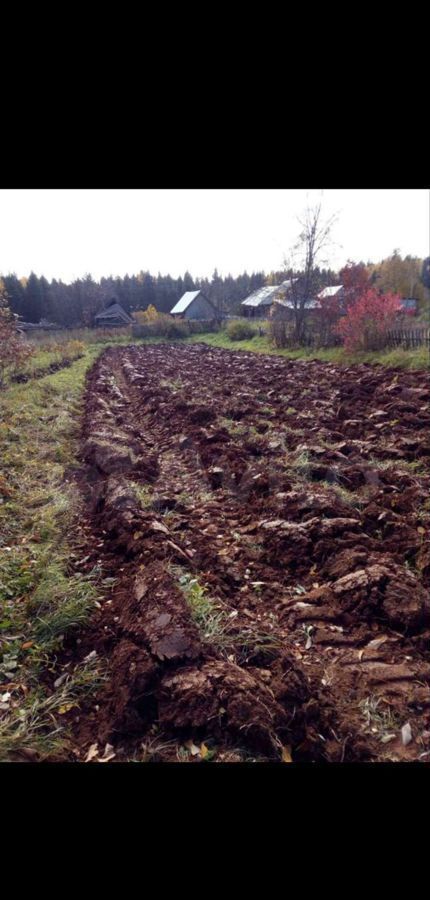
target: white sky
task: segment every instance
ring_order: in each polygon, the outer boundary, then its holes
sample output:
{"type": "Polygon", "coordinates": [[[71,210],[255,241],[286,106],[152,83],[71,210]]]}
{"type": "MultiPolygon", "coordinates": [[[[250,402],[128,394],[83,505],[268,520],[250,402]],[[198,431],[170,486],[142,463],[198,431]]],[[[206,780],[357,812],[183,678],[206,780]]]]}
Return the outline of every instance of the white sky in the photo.
{"type": "MultiPolygon", "coordinates": [[[[33,269],[36,274],[69,282],[89,271],[97,281],[101,276],[135,274],[142,270],[179,277],[187,270],[195,277],[210,276],[216,266],[220,275],[281,269],[284,257],[296,240],[299,230],[297,219],[308,201],[312,204],[321,198],[321,190],[154,190],[1,190],[0,194],[0,273],[28,276],[33,269]]],[[[381,190],[323,190],[322,199],[324,218],[337,212],[338,222],[333,231],[333,243],[327,263],[335,270],[349,259],[377,262],[398,247],[401,255],[429,256],[429,192],[424,189],[381,190]]]]}

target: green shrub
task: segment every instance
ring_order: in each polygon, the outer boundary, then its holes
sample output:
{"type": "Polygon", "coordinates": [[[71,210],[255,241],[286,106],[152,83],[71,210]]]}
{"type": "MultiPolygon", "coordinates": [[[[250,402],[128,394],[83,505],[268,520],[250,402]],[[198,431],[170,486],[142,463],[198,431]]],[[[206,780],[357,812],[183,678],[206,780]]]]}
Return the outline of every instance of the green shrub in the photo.
{"type": "Polygon", "coordinates": [[[239,341],[253,338],[256,333],[255,329],[251,325],[246,322],[238,320],[229,321],[226,331],[229,338],[233,341],[239,341]]]}
{"type": "Polygon", "coordinates": [[[165,324],[164,328],[161,333],[170,339],[185,338],[189,336],[190,330],[186,322],[179,320],[169,319],[165,324]]]}

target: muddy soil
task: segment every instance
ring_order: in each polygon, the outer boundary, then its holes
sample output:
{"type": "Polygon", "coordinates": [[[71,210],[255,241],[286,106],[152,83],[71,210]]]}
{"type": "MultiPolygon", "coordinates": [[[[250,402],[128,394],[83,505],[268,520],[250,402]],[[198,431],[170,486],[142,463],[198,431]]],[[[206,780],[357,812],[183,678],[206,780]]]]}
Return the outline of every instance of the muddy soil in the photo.
{"type": "Polygon", "coordinates": [[[335,761],[430,760],[430,712],[429,490],[430,437],[428,374],[367,365],[343,368],[317,361],[295,361],[193,345],[160,345],[110,348],[101,355],[88,376],[82,446],[89,566],[97,562],[114,581],[90,627],[69,651],[75,658],[92,650],[109,659],[109,676],[95,707],[83,708],[73,728],[82,759],[93,742],[113,744],[119,758],[129,758],[157,734],[163,737],[160,759],[176,759],[177,748],[189,741],[214,748],[213,760],[280,759],[286,746],[294,761],[335,761]]]}

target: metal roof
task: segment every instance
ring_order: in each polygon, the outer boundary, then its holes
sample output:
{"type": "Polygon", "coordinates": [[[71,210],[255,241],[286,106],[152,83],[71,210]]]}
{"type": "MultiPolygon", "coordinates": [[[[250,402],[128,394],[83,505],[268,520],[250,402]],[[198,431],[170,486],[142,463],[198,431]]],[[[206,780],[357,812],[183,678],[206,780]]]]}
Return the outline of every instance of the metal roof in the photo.
{"type": "Polygon", "coordinates": [[[171,310],[171,314],[175,314],[184,312],[195,298],[201,293],[198,289],[197,291],[191,291],[185,292],[181,298],[171,310]]]}
{"type": "MultiPolygon", "coordinates": [[[[273,302],[285,308],[294,309],[295,307],[294,303],[292,299],[284,298],[276,298],[273,302]]],[[[304,302],[304,308],[308,309],[320,307],[320,303],[317,299],[309,298],[304,302]]],[[[298,305],[300,306],[300,301],[298,305]]]]}
{"type": "Polygon", "coordinates": [[[322,299],[334,296],[343,289],[343,285],[339,285],[337,286],[329,286],[325,288],[317,295],[319,299],[322,299]]]}
{"type": "Polygon", "coordinates": [[[242,304],[250,307],[267,306],[272,304],[275,296],[278,292],[283,291],[285,292],[290,289],[292,285],[297,279],[292,279],[283,282],[281,285],[273,285],[261,287],[255,291],[244,300],[242,304]]]}
{"type": "Polygon", "coordinates": [[[278,289],[278,286],[266,286],[256,290],[243,301],[242,304],[251,307],[255,307],[269,305],[273,302],[273,296],[278,289]]]}

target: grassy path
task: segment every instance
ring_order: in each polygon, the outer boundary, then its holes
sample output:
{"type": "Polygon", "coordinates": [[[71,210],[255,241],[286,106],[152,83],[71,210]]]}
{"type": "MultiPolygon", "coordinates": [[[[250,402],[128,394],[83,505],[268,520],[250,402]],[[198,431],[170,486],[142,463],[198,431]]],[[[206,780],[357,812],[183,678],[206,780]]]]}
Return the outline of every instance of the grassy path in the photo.
{"type": "Polygon", "coordinates": [[[190,343],[205,343],[211,346],[218,347],[235,351],[241,350],[280,356],[290,359],[317,359],[339,365],[349,366],[364,363],[378,363],[391,367],[398,367],[408,369],[416,369],[429,368],[429,348],[421,347],[413,350],[393,349],[395,350],[347,354],[341,347],[321,349],[309,348],[301,348],[294,350],[273,348],[267,336],[256,336],[251,339],[232,342],[228,337],[225,332],[221,332],[195,335],[185,340],[190,343]]]}
{"type": "Polygon", "coordinates": [[[79,440],[79,417],[86,372],[103,347],[89,347],[82,358],[66,369],[29,383],[12,386],[0,395],[0,760],[43,759],[57,753],[64,745],[62,717],[72,706],[78,704],[80,695],[96,688],[102,678],[97,661],[91,660],[71,675],[66,674],[54,690],[56,655],[70,631],[83,624],[91,613],[99,590],[99,573],[79,573],[79,558],[85,555],[85,537],[78,523],[80,496],[73,477],[78,465],[76,458],[79,440]]]}

